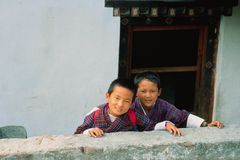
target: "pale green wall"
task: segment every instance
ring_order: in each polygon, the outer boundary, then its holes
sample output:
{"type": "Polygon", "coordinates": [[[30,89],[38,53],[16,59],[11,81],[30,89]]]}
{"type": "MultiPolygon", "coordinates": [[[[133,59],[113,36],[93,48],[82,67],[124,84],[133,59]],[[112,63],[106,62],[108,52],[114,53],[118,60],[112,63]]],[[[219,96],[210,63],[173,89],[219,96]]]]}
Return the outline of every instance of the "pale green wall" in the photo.
{"type": "Polygon", "coordinates": [[[229,17],[222,17],[220,26],[219,45],[217,61],[217,74],[216,83],[215,102],[214,119],[219,119],[223,121],[227,126],[240,126],[240,122],[239,118],[240,114],[240,6],[234,7],[233,12],[233,16],[229,17]]]}

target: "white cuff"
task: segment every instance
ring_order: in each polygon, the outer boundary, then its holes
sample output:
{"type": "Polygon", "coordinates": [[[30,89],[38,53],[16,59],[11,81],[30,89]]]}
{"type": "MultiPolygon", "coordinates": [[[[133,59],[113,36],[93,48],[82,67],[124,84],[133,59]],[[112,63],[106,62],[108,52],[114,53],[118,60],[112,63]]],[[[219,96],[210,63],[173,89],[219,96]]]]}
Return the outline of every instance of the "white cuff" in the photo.
{"type": "Polygon", "coordinates": [[[187,127],[190,128],[195,128],[200,127],[202,123],[202,122],[205,120],[201,118],[192,114],[189,114],[187,121],[187,127]]]}
{"type": "Polygon", "coordinates": [[[83,134],[88,134],[89,136],[89,131],[94,128],[90,128],[85,130],[84,130],[83,134]]]}
{"type": "Polygon", "coordinates": [[[172,122],[168,121],[164,121],[157,123],[154,128],[154,130],[163,130],[167,127],[165,126],[167,122],[172,123],[170,124],[174,125],[172,122]]]}

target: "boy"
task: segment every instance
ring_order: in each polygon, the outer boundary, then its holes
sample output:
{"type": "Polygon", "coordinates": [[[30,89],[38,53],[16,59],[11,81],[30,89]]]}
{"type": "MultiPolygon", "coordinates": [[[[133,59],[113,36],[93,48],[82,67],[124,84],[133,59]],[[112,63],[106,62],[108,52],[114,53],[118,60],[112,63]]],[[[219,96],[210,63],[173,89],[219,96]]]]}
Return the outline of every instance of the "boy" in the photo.
{"type": "Polygon", "coordinates": [[[137,89],[136,99],[135,100],[132,107],[136,112],[137,117],[144,116],[149,118],[151,122],[155,122],[156,125],[149,130],[156,130],[165,129],[171,133],[175,135],[181,136],[182,134],[178,128],[179,127],[197,127],[216,126],[219,128],[224,128],[223,124],[219,121],[214,121],[208,124],[205,120],[201,118],[191,114],[184,110],[179,110],[173,105],[163,100],[159,97],[161,93],[160,79],[159,75],[153,72],[144,72],[135,76],[134,81],[135,86],[137,89]]]}
{"type": "Polygon", "coordinates": [[[105,132],[130,131],[138,129],[136,127],[137,125],[143,128],[149,121],[145,121],[137,120],[136,117],[135,112],[130,108],[133,100],[134,92],[134,86],[129,80],[125,79],[115,79],[111,84],[106,95],[107,103],[95,108],[85,117],[84,122],[81,126],[79,126],[75,132],[75,134],[87,134],[92,137],[98,137],[103,136],[105,132]]]}

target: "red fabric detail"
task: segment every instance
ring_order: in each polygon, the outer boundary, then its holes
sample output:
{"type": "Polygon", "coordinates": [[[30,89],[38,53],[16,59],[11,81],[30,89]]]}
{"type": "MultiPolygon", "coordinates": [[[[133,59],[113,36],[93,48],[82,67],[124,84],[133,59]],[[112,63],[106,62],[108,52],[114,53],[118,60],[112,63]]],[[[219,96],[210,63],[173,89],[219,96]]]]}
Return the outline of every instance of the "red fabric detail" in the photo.
{"type": "Polygon", "coordinates": [[[128,112],[127,112],[131,122],[133,126],[135,126],[137,121],[136,118],[136,114],[134,110],[133,109],[129,109],[128,112]]]}
{"type": "MultiPolygon", "coordinates": [[[[95,112],[93,116],[93,120],[96,125],[96,121],[98,116],[100,112],[100,111],[99,107],[95,112]]],[[[108,102],[106,105],[107,110],[109,107],[108,102]]]]}
{"type": "Polygon", "coordinates": [[[96,123],[96,121],[98,116],[100,112],[100,109],[97,109],[94,114],[93,118],[94,122],[95,125],[96,123]]]}

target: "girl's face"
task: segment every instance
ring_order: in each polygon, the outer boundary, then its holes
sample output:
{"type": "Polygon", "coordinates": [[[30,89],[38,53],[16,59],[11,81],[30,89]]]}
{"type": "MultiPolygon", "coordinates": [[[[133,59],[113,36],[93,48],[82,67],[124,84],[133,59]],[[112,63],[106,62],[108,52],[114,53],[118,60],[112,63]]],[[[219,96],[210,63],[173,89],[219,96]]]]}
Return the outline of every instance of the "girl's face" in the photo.
{"type": "Polygon", "coordinates": [[[106,94],[106,98],[109,104],[109,113],[114,116],[117,117],[118,117],[126,113],[129,109],[131,107],[133,96],[134,95],[132,91],[126,88],[119,86],[115,86],[112,93],[111,94],[107,93],[106,94]]]}
{"type": "Polygon", "coordinates": [[[159,95],[160,97],[161,91],[160,89],[159,91],[157,84],[154,83],[146,79],[143,80],[138,83],[137,96],[138,97],[145,110],[151,110],[152,107],[156,101],[158,97],[159,95]]]}

